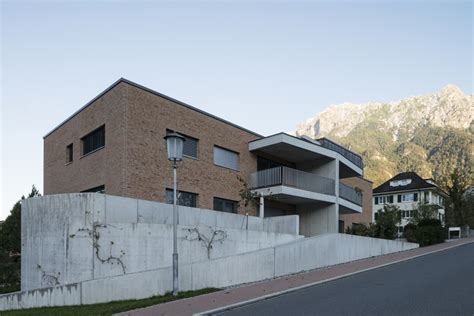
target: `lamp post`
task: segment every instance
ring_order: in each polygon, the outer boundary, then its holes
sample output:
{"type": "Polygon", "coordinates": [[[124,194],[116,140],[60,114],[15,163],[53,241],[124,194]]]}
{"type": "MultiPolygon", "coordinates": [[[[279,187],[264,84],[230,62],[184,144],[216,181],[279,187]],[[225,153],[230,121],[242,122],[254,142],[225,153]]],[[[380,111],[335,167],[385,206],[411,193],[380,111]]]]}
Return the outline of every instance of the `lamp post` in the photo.
{"type": "Polygon", "coordinates": [[[178,220],[177,197],[177,176],[176,178],[178,163],[182,159],[183,145],[185,138],[177,133],[171,133],[164,137],[166,141],[168,158],[172,163],[173,171],[173,252],[172,256],[173,274],[173,294],[175,297],[178,293],[178,264],[177,241],[177,224],[178,220]]]}

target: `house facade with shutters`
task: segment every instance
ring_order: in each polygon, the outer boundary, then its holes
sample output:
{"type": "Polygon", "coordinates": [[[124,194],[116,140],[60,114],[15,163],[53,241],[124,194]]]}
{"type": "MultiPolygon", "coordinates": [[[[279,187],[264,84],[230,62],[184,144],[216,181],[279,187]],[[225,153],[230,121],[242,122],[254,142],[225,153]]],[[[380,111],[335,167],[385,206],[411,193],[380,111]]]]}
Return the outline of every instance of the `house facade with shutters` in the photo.
{"type": "Polygon", "coordinates": [[[114,195],[169,203],[173,203],[172,184],[172,169],[167,157],[164,137],[171,132],[176,132],[185,137],[183,160],[179,163],[178,175],[179,205],[258,216],[299,215],[300,233],[307,236],[339,231],[341,214],[360,214],[362,210],[362,196],[349,179],[360,179],[363,174],[363,164],[360,156],[327,139],[314,140],[281,133],[266,137],[155,91],[125,79],[120,79],[47,134],[44,138],[44,194],[51,194],[85,192],[98,192],[114,195]],[[254,206],[241,203],[241,191],[246,187],[261,196],[260,201],[254,206]]]}
{"type": "Polygon", "coordinates": [[[448,195],[437,186],[433,179],[423,179],[414,172],[404,172],[397,175],[390,179],[373,190],[373,220],[376,221],[379,212],[383,209],[384,205],[389,204],[399,207],[401,211],[401,222],[399,226],[399,233],[403,232],[403,227],[407,225],[412,219],[419,205],[422,204],[432,205],[437,208],[437,218],[444,223],[445,211],[445,201],[448,195]]]}

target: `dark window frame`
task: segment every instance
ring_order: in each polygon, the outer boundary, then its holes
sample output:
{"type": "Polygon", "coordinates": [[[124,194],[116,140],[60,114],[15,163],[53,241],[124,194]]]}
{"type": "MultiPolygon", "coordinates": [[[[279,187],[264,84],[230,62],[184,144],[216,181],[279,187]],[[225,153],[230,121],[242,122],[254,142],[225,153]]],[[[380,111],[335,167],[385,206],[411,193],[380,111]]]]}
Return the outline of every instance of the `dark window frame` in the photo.
{"type": "Polygon", "coordinates": [[[73,143],[72,143],[66,146],[66,164],[68,164],[73,162],[73,149],[74,151],[73,143]]]}
{"type": "Polygon", "coordinates": [[[81,150],[82,156],[85,156],[92,153],[105,147],[106,143],[105,138],[105,123],[87,134],[85,136],[81,137],[81,150]]]}
{"type": "Polygon", "coordinates": [[[199,139],[182,133],[168,128],[167,127],[166,132],[167,135],[171,133],[176,133],[184,137],[187,140],[184,142],[183,149],[183,157],[185,157],[193,159],[198,159],[199,155],[199,139]],[[196,150],[196,156],[195,156],[188,154],[185,153],[186,148],[186,144],[189,143],[190,140],[195,142],[196,146],[195,152],[196,150]]]}
{"type": "MultiPolygon", "coordinates": [[[[178,199],[178,203],[177,204],[181,206],[193,207],[196,208],[198,203],[198,198],[199,194],[197,193],[186,191],[177,190],[178,199]],[[182,204],[182,198],[180,195],[181,193],[188,194],[193,196],[193,203],[191,203],[195,205],[188,205],[182,204]]],[[[165,191],[165,202],[168,204],[173,204],[173,189],[169,188],[166,188],[165,191]],[[171,199],[169,202],[168,197],[168,192],[171,192],[171,199]]]]}
{"type": "Polygon", "coordinates": [[[213,149],[213,164],[216,166],[230,170],[238,172],[240,172],[240,153],[236,151],[214,144],[213,149]],[[235,154],[237,155],[237,162],[238,164],[237,169],[236,169],[226,166],[221,165],[216,163],[215,160],[215,155],[214,148],[218,148],[235,154]]]}
{"type": "Polygon", "coordinates": [[[238,201],[222,198],[218,197],[214,197],[213,200],[213,210],[218,211],[229,213],[237,214],[238,212],[238,207],[239,205],[238,201]],[[232,211],[230,212],[223,209],[218,209],[216,206],[216,200],[225,203],[229,203],[233,205],[234,206],[232,211]]]}
{"type": "Polygon", "coordinates": [[[101,185],[94,187],[81,191],[79,192],[82,193],[100,193],[105,194],[105,184],[104,184],[102,185],[101,185]]]}

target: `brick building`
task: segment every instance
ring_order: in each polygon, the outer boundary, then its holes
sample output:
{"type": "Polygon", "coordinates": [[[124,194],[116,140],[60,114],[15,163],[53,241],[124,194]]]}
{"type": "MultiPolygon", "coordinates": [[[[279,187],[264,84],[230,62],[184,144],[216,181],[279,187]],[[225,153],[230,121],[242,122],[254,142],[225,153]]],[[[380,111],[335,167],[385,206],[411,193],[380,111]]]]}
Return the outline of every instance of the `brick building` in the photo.
{"type": "Polygon", "coordinates": [[[340,183],[342,179],[362,176],[362,160],[358,155],[326,139],[314,140],[296,137],[282,133],[266,137],[236,125],[184,103],[125,79],[120,79],[47,134],[44,138],[44,194],[83,192],[104,192],[108,194],[164,202],[172,202],[172,170],[167,157],[164,137],[172,130],[186,137],[183,161],[179,164],[178,177],[179,203],[187,206],[264,216],[295,214],[300,215],[300,233],[307,235],[338,231],[339,214],[358,214],[362,212],[362,197],[353,187],[340,183]],[[263,195],[259,207],[239,207],[240,191],[243,186],[239,178],[244,179],[253,191],[263,195]]]}

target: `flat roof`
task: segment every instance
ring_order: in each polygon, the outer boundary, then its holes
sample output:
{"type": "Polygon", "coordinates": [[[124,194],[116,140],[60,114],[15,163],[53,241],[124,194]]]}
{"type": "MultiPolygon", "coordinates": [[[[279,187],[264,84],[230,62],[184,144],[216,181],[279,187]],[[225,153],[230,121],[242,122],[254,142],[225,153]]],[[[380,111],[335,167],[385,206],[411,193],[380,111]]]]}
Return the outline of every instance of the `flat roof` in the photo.
{"type": "Polygon", "coordinates": [[[168,96],[146,87],[124,78],[120,78],[110,86],[103,91],[98,95],[71,115],[45,135],[43,139],[47,137],[77,115],[82,111],[88,107],[98,99],[104,95],[111,90],[121,82],[125,83],[150,93],[168,100],[192,110],[224,123],[249,133],[261,138],[265,137],[264,136],[235,124],[226,120],[209,113],[183,102],[168,96]]]}

